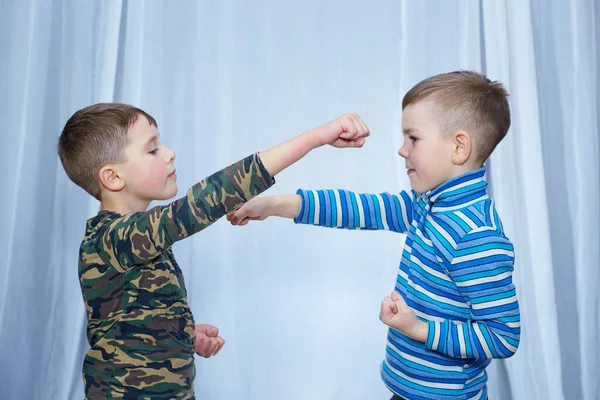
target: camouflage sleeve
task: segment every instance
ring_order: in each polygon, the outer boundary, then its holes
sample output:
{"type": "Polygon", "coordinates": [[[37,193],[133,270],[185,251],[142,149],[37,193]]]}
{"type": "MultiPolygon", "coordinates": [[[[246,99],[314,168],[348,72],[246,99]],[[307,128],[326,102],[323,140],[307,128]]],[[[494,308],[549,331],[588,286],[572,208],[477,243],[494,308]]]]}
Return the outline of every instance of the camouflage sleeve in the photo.
{"type": "Polygon", "coordinates": [[[191,187],[185,196],[165,206],[157,206],[145,212],[131,213],[114,220],[99,232],[98,253],[111,265],[123,271],[132,266],[150,261],[175,242],[200,231],[239,206],[267,189],[275,183],[274,178],[267,172],[257,153],[243,159],[208,177],[191,187]]]}

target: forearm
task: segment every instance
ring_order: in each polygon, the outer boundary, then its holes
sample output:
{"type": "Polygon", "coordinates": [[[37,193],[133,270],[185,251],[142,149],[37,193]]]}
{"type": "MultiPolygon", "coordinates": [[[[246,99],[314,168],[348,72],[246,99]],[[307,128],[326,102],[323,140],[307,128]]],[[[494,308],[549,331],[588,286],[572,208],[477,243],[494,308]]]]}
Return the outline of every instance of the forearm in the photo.
{"type": "Polygon", "coordinates": [[[518,314],[514,316],[485,321],[468,321],[460,323],[446,320],[442,321],[429,321],[428,326],[428,335],[425,346],[431,350],[439,352],[453,358],[462,359],[478,359],[507,358],[513,356],[518,347],[520,336],[520,325],[518,314]]]}
{"type": "Polygon", "coordinates": [[[478,359],[507,358],[512,356],[518,348],[520,331],[518,319],[511,321],[506,319],[493,321],[475,321],[457,322],[449,320],[435,321],[429,321],[417,320],[411,327],[390,325],[389,326],[414,340],[424,344],[428,349],[456,359],[478,359]]]}
{"type": "Polygon", "coordinates": [[[429,331],[429,324],[419,319],[411,328],[401,332],[412,339],[421,343],[426,344],[427,342],[429,331]]]}
{"type": "Polygon", "coordinates": [[[267,212],[267,216],[275,216],[285,218],[293,219],[297,218],[301,208],[302,202],[301,196],[295,194],[293,195],[287,195],[273,196],[271,199],[270,205],[267,212]]]}
{"type": "Polygon", "coordinates": [[[260,158],[266,170],[273,176],[277,174],[302,158],[312,150],[323,145],[319,141],[313,129],[260,153],[259,154],[260,158]]]}
{"type": "Polygon", "coordinates": [[[257,154],[254,154],[217,172],[201,181],[192,187],[188,193],[186,203],[183,208],[190,207],[187,213],[190,217],[187,226],[184,220],[182,226],[191,234],[198,232],[241,205],[266,190],[275,182],[257,154]]]}
{"type": "Polygon", "coordinates": [[[300,212],[295,222],[320,226],[350,229],[377,230],[389,230],[401,233],[406,232],[410,226],[412,210],[411,198],[409,194],[405,192],[395,195],[387,193],[375,194],[359,194],[345,190],[317,190],[313,191],[299,190],[297,194],[301,195],[302,201],[300,212]]]}

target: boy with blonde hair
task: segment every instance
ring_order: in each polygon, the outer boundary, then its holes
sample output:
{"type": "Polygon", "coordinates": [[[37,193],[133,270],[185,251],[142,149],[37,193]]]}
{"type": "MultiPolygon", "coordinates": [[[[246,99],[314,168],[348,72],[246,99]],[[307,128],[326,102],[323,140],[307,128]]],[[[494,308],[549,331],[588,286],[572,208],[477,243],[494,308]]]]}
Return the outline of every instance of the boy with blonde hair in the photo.
{"type": "Polygon", "coordinates": [[[361,147],[369,133],[366,126],[355,113],[348,114],[263,152],[253,154],[215,173],[192,186],[184,196],[167,205],[147,209],[151,201],[171,199],[177,193],[175,153],[161,143],[156,121],[147,113],[130,105],[109,103],[93,105],[78,111],[68,120],[59,139],[58,150],[63,166],[70,179],[101,202],[101,211],[88,221],[79,256],[79,277],[88,319],[87,331],[90,348],[84,359],[83,374],[86,399],[194,399],[194,345],[199,354],[209,356],[216,353],[222,344],[214,330],[196,326],[189,306],[183,276],[171,249],[172,244],[204,229],[226,214],[274,184],[274,176],[315,148],[327,144],[337,147],[361,147]],[[198,344],[200,334],[203,340],[210,336],[204,343],[198,344]]]}
{"type": "Polygon", "coordinates": [[[271,216],[291,218],[297,223],[348,229],[387,230],[407,234],[394,292],[383,300],[379,318],[389,327],[385,359],[381,367],[381,377],[396,399],[485,399],[487,395],[487,376],[485,370],[493,358],[508,358],[516,352],[520,338],[520,313],[512,276],[514,261],[513,245],[506,236],[492,199],[488,194],[484,163],[510,128],[510,114],[506,91],[502,85],[474,72],[458,71],[427,78],[416,85],[404,96],[402,123],[404,142],[398,153],[404,160],[413,191],[394,194],[358,194],[343,190],[298,191],[295,195],[255,198],[227,217],[233,225],[245,225],[251,220],[261,220],[271,216]]]}

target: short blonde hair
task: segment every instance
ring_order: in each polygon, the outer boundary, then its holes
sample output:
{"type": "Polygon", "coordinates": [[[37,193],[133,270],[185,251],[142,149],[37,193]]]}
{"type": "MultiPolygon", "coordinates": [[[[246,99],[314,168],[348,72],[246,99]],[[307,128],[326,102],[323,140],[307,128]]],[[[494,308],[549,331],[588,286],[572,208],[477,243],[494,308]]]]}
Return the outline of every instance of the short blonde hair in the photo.
{"type": "Polygon", "coordinates": [[[476,158],[483,163],[506,135],[511,123],[509,104],[507,99],[508,93],[501,83],[490,80],[483,75],[472,71],[456,71],[437,75],[424,79],[407,92],[403,99],[402,106],[403,110],[410,105],[426,99],[432,100],[439,108],[439,122],[445,134],[451,134],[462,129],[474,138],[476,158]]]}
{"type": "Polygon", "coordinates": [[[99,179],[99,172],[104,165],[126,162],[124,150],[128,143],[127,131],[137,120],[140,115],[146,118],[151,125],[157,126],[155,119],[147,113],[140,109],[127,104],[111,103],[100,103],[82,109],[74,113],[67,122],[60,136],[58,144],[58,153],[64,169],[71,180],[95,198],[100,200],[101,186],[99,179]]]}

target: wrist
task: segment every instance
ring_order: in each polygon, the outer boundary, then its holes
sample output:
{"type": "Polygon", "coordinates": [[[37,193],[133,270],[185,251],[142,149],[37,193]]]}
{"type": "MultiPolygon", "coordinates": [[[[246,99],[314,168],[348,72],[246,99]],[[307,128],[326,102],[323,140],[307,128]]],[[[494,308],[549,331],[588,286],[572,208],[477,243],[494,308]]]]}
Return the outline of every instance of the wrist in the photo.
{"type": "Polygon", "coordinates": [[[415,322],[409,325],[405,324],[399,324],[389,321],[392,323],[385,323],[390,327],[402,333],[412,339],[422,343],[426,343],[427,341],[429,330],[429,324],[419,319],[418,318],[415,322]]]}
{"type": "Polygon", "coordinates": [[[276,216],[286,218],[295,219],[299,215],[302,204],[302,199],[300,195],[295,194],[291,195],[274,196],[271,198],[267,208],[266,213],[269,216],[276,216]]]}
{"type": "Polygon", "coordinates": [[[279,202],[278,198],[281,196],[272,196],[264,198],[267,200],[267,201],[264,208],[263,215],[265,217],[277,216],[277,212],[276,212],[279,202]]]}
{"type": "Polygon", "coordinates": [[[321,140],[321,135],[320,128],[314,128],[302,134],[303,140],[306,144],[308,151],[315,149],[324,145],[321,140]]]}
{"type": "Polygon", "coordinates": [[[413,325],[404,333],[412,339],[418,341],[422,343],[426,343],[427,341],[429,330],[429,324],[419,319],[417,319],[413,325]]]}

